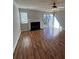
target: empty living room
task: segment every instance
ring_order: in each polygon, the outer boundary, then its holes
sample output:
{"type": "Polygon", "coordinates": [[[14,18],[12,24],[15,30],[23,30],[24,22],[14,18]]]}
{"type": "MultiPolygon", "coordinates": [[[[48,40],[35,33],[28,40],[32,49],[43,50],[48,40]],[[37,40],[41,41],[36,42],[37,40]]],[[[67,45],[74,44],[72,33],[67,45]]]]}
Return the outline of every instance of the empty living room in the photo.
{"type": "Polygon", "coordinates": [[[65,59],[65,1],[63,0],[14,0],[13,3],[13,59],[65,59]]]}

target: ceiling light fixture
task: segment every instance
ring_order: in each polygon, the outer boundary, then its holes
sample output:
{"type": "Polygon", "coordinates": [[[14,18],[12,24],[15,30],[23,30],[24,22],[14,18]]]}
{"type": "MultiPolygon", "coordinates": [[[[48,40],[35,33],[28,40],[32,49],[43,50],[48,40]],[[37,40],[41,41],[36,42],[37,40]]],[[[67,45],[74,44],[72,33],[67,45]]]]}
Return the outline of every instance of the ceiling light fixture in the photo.
{"type": "Polygon", "coordinates": [[[54,1],[52,8],[57,8],[56,3],[54,1]]]}

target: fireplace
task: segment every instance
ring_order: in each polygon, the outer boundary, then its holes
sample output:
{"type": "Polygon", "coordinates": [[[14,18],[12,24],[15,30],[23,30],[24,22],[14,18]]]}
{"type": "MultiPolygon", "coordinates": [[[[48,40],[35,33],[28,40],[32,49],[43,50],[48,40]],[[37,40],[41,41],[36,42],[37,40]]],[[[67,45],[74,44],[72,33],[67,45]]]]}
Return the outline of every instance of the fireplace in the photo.
{"type": "Polygon", "coordinates": [[[40,28],[40,22],[31,22],[31,31],[35,30],[39,30],[40,28]]]}

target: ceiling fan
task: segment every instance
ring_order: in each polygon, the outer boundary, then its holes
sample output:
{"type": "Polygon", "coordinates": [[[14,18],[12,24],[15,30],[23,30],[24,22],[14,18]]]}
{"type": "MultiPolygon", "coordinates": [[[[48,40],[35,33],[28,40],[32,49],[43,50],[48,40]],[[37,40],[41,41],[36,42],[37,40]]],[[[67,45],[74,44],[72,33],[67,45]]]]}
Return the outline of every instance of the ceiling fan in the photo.
{"type": "Polygon", "coordinates": [[[53,12],[58,11],[64,10],[64,7],[58,7],[57,4],[57,0],[52,0],[53,4],[52,2],[51,5],[52,9],[51,7],[52,11],[55,11],[53,12]]]}

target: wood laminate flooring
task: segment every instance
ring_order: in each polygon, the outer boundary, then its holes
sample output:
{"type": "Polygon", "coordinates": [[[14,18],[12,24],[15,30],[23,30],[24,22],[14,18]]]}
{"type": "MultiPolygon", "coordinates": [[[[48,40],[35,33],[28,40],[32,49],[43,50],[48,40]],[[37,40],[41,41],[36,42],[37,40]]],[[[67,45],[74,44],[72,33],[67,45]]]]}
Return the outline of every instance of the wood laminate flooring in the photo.
{"type": "Polygon", "coordinates": [[[25,31],[21,33],[20,38],[17,45],[13,55],[13,59],[65,59],[65,31],[60,31],[57,29],[50,29],[48,28],[43,30],[31,31],[27,32],[25,31]]]}

